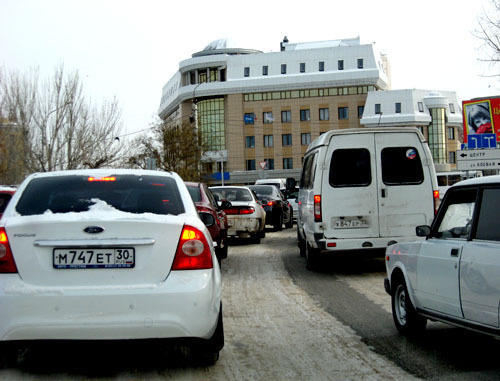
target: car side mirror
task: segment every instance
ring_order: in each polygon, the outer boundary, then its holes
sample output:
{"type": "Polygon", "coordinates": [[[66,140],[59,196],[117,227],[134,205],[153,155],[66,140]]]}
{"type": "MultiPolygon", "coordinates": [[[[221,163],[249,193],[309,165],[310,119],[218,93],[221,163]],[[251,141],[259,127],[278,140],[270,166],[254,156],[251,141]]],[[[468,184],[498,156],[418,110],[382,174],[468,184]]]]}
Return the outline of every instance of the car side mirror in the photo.
{"type": "Polygon", "coordinates": [[[210,213],[200,212],[198,213],[200,218],[205,225],[205,226],[209,227],[214,225],[215,223],[215,219],[210,213]]]}
{"type": "Polygon", "coordinates": [[[416,235],[419,237],[429,237],[430,235],[430,227],[426,225],[421,225],[416,227],[416,235]]]}

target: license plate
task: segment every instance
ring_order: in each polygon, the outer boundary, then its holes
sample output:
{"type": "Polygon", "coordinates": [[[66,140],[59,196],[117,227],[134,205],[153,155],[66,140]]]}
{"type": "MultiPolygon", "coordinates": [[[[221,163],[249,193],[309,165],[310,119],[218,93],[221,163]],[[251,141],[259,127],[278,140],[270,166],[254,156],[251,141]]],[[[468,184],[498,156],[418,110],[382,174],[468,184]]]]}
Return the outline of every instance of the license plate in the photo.
{"type": "Polygon", "coordinates": [[[346,219],[340,219],[336,220],[335,219],[333,224],[335,229],[352,228],[363,228],[368,227],[368,223],[367,220],[363,219],[350,219],[344,218],[346,219]]]}
{"type": "Polygon", "coordinates": [[[135,249],[132,247],[121,247],[119,248],[60,248],[53,250],[53,267],[56,269],[75,269],[98,268],[133,268],[135,265],[135,249]]]}

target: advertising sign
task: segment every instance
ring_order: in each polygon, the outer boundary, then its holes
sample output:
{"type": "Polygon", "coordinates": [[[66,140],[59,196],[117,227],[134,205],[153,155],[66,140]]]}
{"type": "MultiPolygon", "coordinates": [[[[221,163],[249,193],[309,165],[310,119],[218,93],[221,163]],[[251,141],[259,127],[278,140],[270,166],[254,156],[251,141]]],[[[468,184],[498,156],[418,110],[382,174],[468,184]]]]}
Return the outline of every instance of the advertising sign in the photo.
{"type": "Polygon", "coordinates": [[[493,142],[500,142],[500,97],[494,97],[490,98],[484,98],[465,101],[462,101],[464,133],[464,143],[467,143],[468,149],[483,148],[492,148],[497,145],[493,142]]]}

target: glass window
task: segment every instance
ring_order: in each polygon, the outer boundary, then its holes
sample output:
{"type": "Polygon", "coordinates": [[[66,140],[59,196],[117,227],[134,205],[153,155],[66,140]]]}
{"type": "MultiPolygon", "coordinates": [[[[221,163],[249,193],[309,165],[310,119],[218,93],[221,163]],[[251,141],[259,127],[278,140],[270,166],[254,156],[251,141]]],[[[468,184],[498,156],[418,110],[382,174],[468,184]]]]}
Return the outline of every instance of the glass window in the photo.
{"type": "Polygon", "coordinates": [[[424,107],[422,102],[418,102],[418,108],[419,112],[424,112],[424,107]]]}
{"type": "Polygon", "coordinates": [[[451,151],[449,152],[448,153],[448,160],[449,164],[456,164],[456,152],[452,151],[451,151]]]}
{"type": "Polygon", "coordinates": [[[255,146],[255,136],[246,136],[246,148],[254,148],[255,146]]]}
{"type": "Polygon", "coordinates": [[[283,158],[283,169],[293,169],[293,159],[291,158],[283,158]]]}
{"type": "Polygon", "coordinates": [[[301,145],[309,145],[311,142],[311,134],[309,133],[301,133],[301,145]]]}
{"type": "Polygon", "coordinates": [[[304,189],[310,189],[313,187],[314,179],[314,175],[316,164],[316,160],[317,152],[308,156],[304,159],[303,168],[301,175],[300,183],[300,187],[304,189]]]}
{"type": "Polygon", "coordinates": [[[364,106],[358,106],[358,118],[361,119],[363,115],[364,111],[364,106]]]}
{"type": "Polygon", "coordinates": [[[450,113],[455,113],[455,108],[453,103],[450,103],[449,105],[450,113]]]}
{"type": "Polygon", "coordinates": [[[246,170],[255,170],[256,166],[255,168],[255,159],[249,159],[251,160],[246,160],[246,170]]]}
{"type": "Polygon", "coordinates": [[[247,125],[253,125],[255,120],[255,114],[253,113],[245,113],[244,116],[244,123],[247,125]]]}
{"type": "Polygon", "coordinates": [[[291,146],[292,144],[292,135],[290,134],[282,134],[282,145],[285,146],[291,146]]]}
{"type": "Polygon", "coordinates": [[[356,148],[354,149],[338,149],[333,152],[330,164],[329,181],[330,185],[334,187],[354,187],[369,186],[371,183],[371,173],[370,152],[364,148],[356,148]]]}
{"type": "Polygon", "coordinates": [[[377,104],[379,103],[375,104],[375,114],[381,114],[381,104],[377,104]]]}
{"type": "Polygon", "coordinates": [[[339,107],[338,110],[338,119],[348,119],[348,107],[339,107]]]}
{"type": "Polygon", "coordinates": [[[319,120],[320,120],[324,121],[329,120],[329,109],[327,108],[320,108],[319,111],[319,120]]]}
{"type": "Polygon", "coordinates": [[[381,155],[382,169],[382,179],[385,185],[410,185],[421,184],[424,179],[422,166],[418,151],[413,147],[389,147],[382,149],[381,155]]]}
{"type": "Polygon", "coordinates": [[[455,131],[454,127],[448,127],[448,139],[450,140],[454,140],[455,138],[455,131]]]}
{"type": "Polygon", "coordinates": [[[225,149],[225,120],[224,97],[214,98],[198,101],[198,113],[199,127],[201,130],[203,148],[209,151],[216,151],[225,149]]]}
{"type": "Polygon", "coordinates": [[[274,158],[265,158],[264,160],[266,163],[266,169],[273,170],[275,169],[274,164],[274,158]]]}
{"type": "Polygon", "coordinates": [[[273,147],[273,135],[264,135],[264,147],[273,147]]]}
{"type": "Polygon", "coordinates": [[[363,69],[364,63],[363,59],[361,58],[360,57],[357,61],[357,65],[358,69],[363,69]]]}
{"type": "Polygon", "coordinates": [[[310,121],[310,110],[308,109],[302,109],[304,110],[300,110],[300,121],[310,121]]]}
{"type": "Polygon", "coordinates": [[[475,238],[485,240],[500,241],[500,231],[497,224],[500,213],[500,189],[496,188],[492,188],[488,189],[484,189],[482,193],[482,199],[481,203],[477,229],[475,238]]]}
{"type": "Polygon", "coordinates": [[[395,102],[395,113],[401,113],[401,103],[397,102],[396,104],[395,102]]]}
{"type": "Polygon", "coordinates": [[[344,60],[338,60],[338,70],[344,70],[344,60]]]}
{"type": "Polygon", "coordinates": [[[268,66],[266,65],[264,66],[262,66],[262,74],[263,76],[267,76],[268,74],[268,66]]]}
{"type": "Polygon", "coordinates": [[[285,111],[281,111],[281,122],[284,123],[290,123],[291,121],[291,110],[283,110],[285,111]]]}
{"type": "MultiPolygon", "coordinates": [[[[451,189],[447,191],[446,204],[442,206],[443,210],[439,213],[440,220],[436,222],[437,231],[431,235],[437,238],[449,239],[452,238],[467,239],[469,235],[475,204],[477,192],[475,189],[451,189]]],[[[496,218],[498,219],[498,214],[496,218]]]]}
{"type": "Polygon", "coordinates": [[[286,74],[287,69],[287,65],[285,64],[281,64],[281,74],[286,74]]]}
{"type": "Polygon", "coordinates": [[[249,77],[250,73],[250,67],[244,67],[244,77],[249,77]]]}
{"type": "Polygon", "coordinates": [[[273,112],[263,112],[263,123],[266,124],[270,124],[274,122],[273,112]]]}
{"type": "Polygon", "coordinates": [[[324,61],[320,61],[319,64],[319,71],[321,71],[321,72],[325,70],[325,65],[324,61]]]}
{"type": "Polygon", "coordinates": [[[305,63],[300,63],[300,72],[303,73],[305,72],[305,67],[306,67],[305,63]]]}

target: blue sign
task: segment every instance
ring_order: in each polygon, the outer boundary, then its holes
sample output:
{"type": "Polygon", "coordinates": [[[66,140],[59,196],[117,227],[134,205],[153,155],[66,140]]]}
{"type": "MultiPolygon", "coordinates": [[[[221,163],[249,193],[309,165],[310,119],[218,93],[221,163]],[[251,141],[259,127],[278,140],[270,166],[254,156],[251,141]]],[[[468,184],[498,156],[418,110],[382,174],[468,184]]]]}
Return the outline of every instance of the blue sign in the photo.
{"type": "Polygon", "coordinates": [[[492,148],[496,148],[496,135],[493,133],[486,133],[482,134],[469,134],[467,138],[468,139],[467,148],[469,149],[492,148]]]}
{"type": "MultiPolygon", "coordinates": [[[[222,181],[221,180],[222,177],[220,172],[214,172],[216,173],[212,173],[211,176],[213,178],[216,180],[222,181]]],[[[229,180],[230,178],[230,172],[224,172],[224,180],[229,180]]]]}
{"type": "Polygon", "coordinates": [[[253,113],[249,113],[244,115],[244,123],[247,124],[254,124],[255,116],[253,113]]]}

